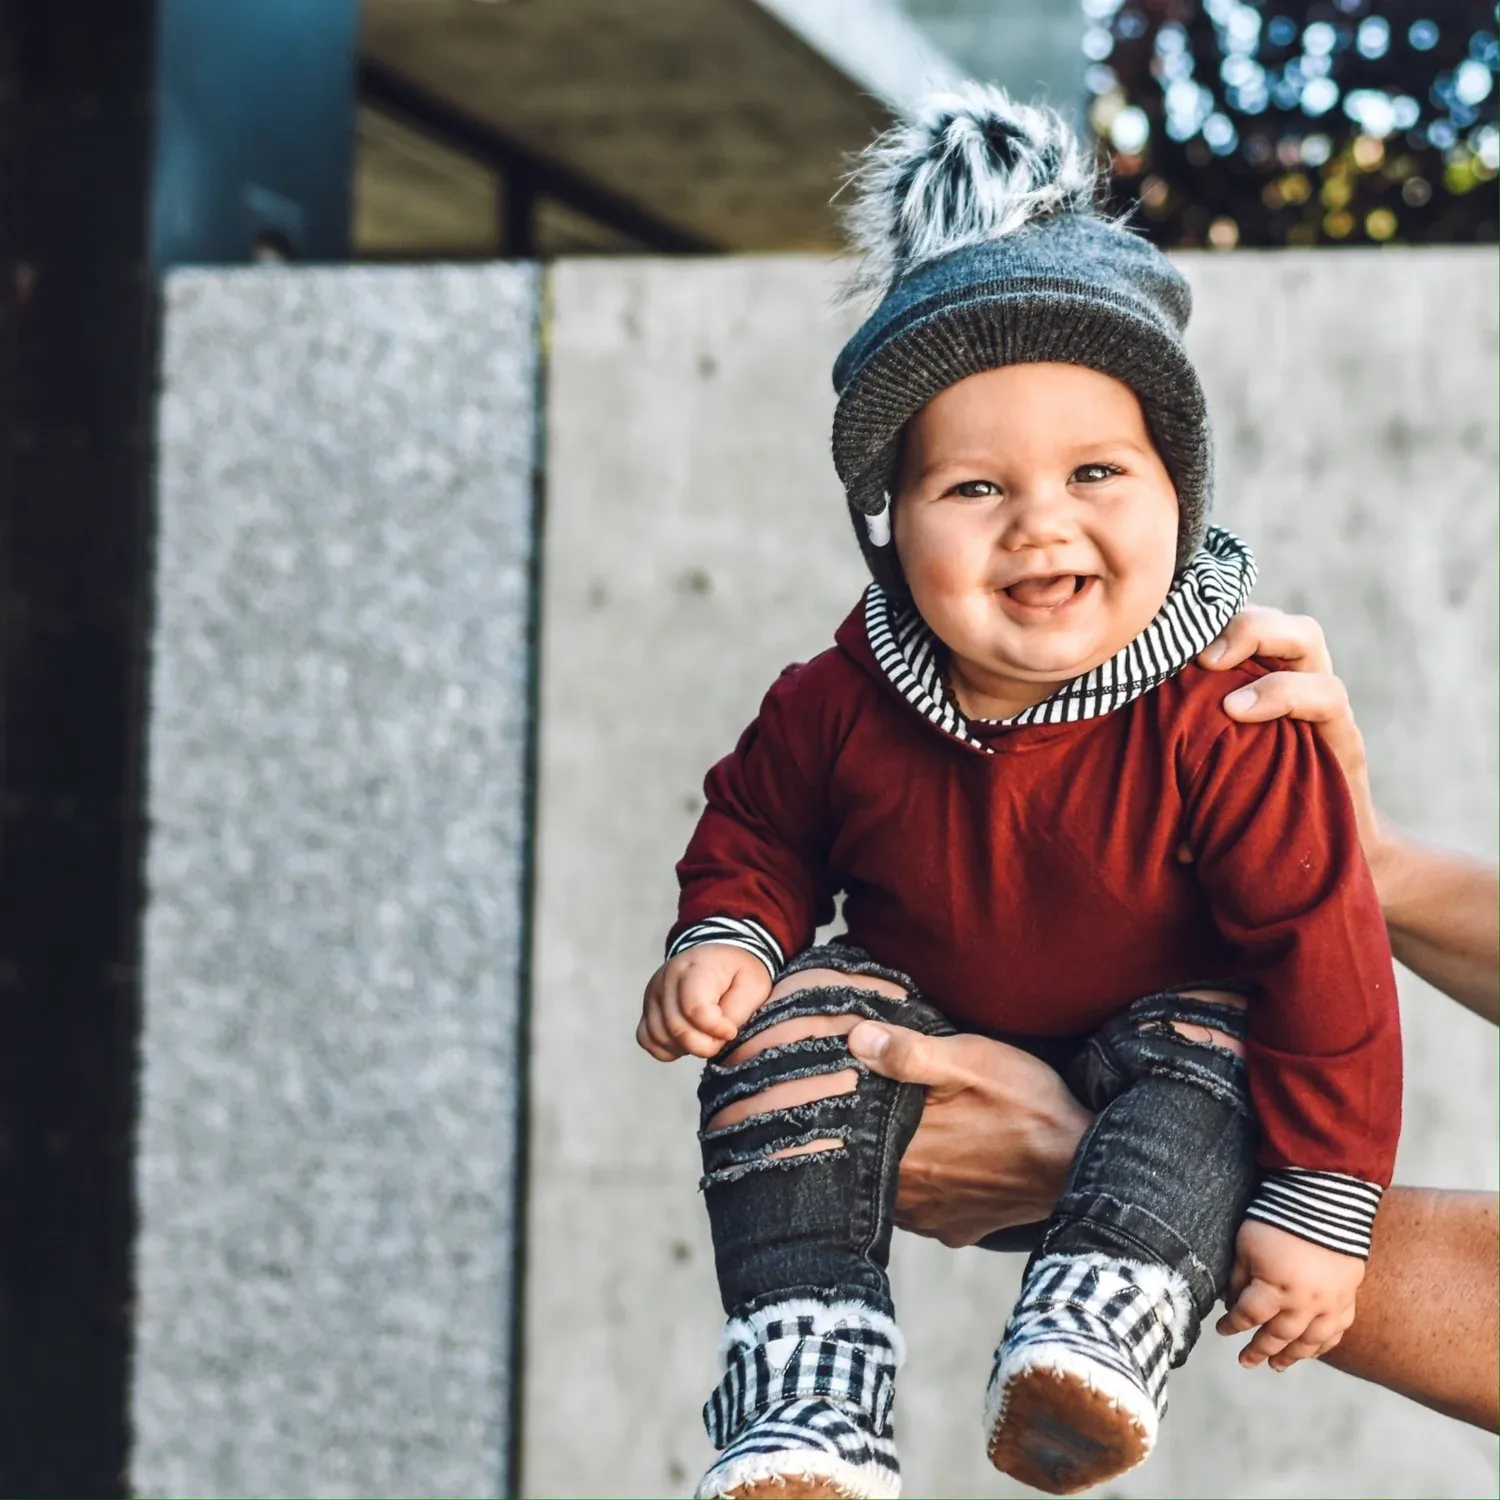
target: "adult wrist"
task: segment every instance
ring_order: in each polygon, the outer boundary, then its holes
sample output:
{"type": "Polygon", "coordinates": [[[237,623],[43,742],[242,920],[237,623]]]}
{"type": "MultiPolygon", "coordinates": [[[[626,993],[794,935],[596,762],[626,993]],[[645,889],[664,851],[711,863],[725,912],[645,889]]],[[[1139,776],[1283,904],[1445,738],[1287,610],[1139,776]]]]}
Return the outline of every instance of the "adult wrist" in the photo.
{"type": "Polygon", "coordinates": [[[1377,812],[1368,842],[1366,857],[1383,915],[1388,927],[1394,929],[1401,927],[1406,904],[1409,868],[1413,851],[1413,842],[1402,829],[1377,812]]]}
{"type": "Polygon", "coordinates": [[[1034,1178],[1038,1192],[1038,1205],[1043,1211],[1038,1217],[1050,1215],[1056,1202],[1063,1194],[1079,1144],[1093,1117],[1067,1091],[1059,1090],[1059,1096],[1052,1114],[1038,1122],[1033,1145],[1034,1178]]]}

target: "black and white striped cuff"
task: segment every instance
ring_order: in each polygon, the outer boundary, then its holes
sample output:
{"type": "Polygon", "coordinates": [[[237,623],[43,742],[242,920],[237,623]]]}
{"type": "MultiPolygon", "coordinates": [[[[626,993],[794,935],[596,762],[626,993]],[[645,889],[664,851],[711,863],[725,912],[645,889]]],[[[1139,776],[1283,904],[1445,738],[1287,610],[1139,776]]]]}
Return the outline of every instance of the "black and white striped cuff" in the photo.
{"type": "Polygon", "coordinates": [[[668,948],[666,957],[670,959],[694,947],[709,943],[723,944],[737,947],[752,954],[765,964],[774,982],[785,963],[785,956],[778,942],[764,926],[755,920],[726,917],[711,917],[693,924],[684,930],[668,948]]]}
{"type": "Polygon", "coordinates": [[[1348,1174],[1295,1168],[1266,1172],[1246,1216],[1288,1231],[1318,1245],[1367,1260],[1374,1220],[1383,1192],[1379,1186],[1348,1174]]]}

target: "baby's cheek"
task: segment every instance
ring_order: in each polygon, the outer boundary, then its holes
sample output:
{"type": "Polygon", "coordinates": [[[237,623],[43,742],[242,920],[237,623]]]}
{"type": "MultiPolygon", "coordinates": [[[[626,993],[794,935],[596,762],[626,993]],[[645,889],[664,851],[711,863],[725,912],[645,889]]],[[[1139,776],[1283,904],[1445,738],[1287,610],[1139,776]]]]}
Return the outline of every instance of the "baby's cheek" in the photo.
{"type": "Polygon", "coordinates": [[[913,548],[911,558],[902,558],[909,586],[919,601],[925,598],[936,604],[945,601],[956,601],[973,590],[976,583],[976,570],[961,545],[951,544],[943,547],[921,546],[913,548]]]}
{"type": "Polygon", "coordinates": [[[1169,540],[1159,532],[1154,536],[1130,538],[1131,545],[1118,545],[1106,552],[1106,562],[1116,581],[1114,596],[1124,624],[1128,625],[1132,636],[1144,628],[1156,614],[1170,592],[1175,568],[1175,536],[1169,540]]]}
{"type": "Polygon", "coordinates": [[[1176,563],[1178,516],[1175,500],[1168,501],[1157,495],[1137,495],[1123,502],[1106,516],[1095,539],[1111,568],[1119,576],[1128,576],[1144,589],[1160,589],[1164,595],[1170,586],[1176,563]]]}

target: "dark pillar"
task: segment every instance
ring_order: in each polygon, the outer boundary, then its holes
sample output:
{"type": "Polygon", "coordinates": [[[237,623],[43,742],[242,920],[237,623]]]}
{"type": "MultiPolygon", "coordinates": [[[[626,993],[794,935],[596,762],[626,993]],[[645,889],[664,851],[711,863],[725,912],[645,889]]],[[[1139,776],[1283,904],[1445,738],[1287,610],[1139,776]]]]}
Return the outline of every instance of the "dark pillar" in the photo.
{"type": "Polygon", "coordinates": [[[356,0],[0,0],[0,1495],[124,1495],[126,1486],[142,868],[144,732],[151,580],[157,272],[181,261],[232,263],[265,251],[331,260],[347,254],[356,0]]]}
{"type": "Polygon", "coordinates": [[[15,0],[0,9],[0,85],[11,117],[0,132],[9,161],[3,180],[6,408],[0,416],[4,577],[0,717],[0,1487],[5,1495],[122,1495],[130,1316],[131,1183],[141,850],[141,706],[147,609],[155,301],[148,261],[148,194],[153,150],[154,0],[15,0]]]}

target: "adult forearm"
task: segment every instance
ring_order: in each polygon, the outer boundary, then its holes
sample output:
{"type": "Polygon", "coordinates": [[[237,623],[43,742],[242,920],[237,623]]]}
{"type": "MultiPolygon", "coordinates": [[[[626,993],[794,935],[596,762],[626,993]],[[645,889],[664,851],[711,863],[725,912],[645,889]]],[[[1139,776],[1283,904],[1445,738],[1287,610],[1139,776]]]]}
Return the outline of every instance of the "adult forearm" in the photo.
{"type": "Polygon", "coordinates": [[[1500,873],[1493,864],[1466,855],[1427,846],[1381,820],[1381,848],[1372,863],[1394,953],[1398,961],[1466,1007],[1493,1022],[1500,1021],[1500,873]]]}
{"type": "Polygon", "coordinates": [[[1323,1360],[1344,1372],[1384,1386],[1429,1407],[1492,1432],[1500,1418],[1500,1295],[1496,1289],[1500,1270],[1500,1199],[1491,1194],[1396,1187],[1387,1192],[1378,1214],[1366,1278],[1359,1292],[1355,1321],[1340,1344],[1323,1360]]]}

